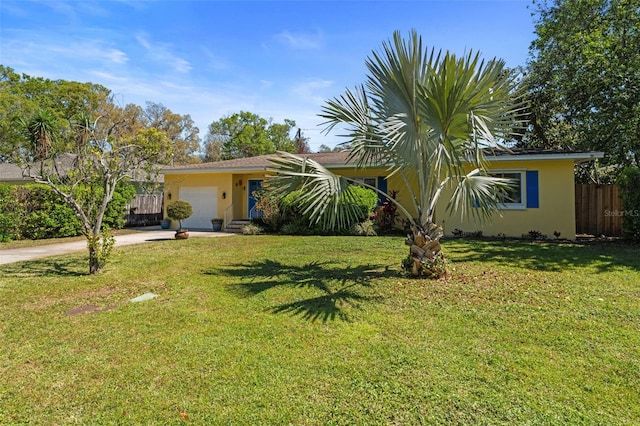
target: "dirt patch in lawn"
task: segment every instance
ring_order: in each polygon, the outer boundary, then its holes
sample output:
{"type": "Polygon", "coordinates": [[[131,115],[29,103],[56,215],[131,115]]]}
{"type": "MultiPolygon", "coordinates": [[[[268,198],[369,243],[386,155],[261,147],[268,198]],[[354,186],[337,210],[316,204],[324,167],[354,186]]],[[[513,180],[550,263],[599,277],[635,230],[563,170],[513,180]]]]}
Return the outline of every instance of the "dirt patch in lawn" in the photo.
{"type": "Polygon", "coordinates": [[[122,287],[104,287],[96,290],[86,290],[73,294],[57,297],[46,296],[42,297],[38,300],[23,304],[23,309],[32,311],[35,310],[44,310],[52,306],[63,304],[70,304],[75,305],[81,302],[85,302],[84,306],[96,306],[100,300],[108,299],[111,305],[113,302],[111,296],[118,293],[123,295],[122,299],[126,299],[126,289],[122,287]]]}
{"type": "Polygon", "coordinates": [[[119,306],[115,305],[105,307],[101,307],[93,305],[85,305],[72,309],[66,312],[66,315],[70,316],[74,316],[84,314],[93,314],[100,313],[112,310],[117,308],[119,306]]]}

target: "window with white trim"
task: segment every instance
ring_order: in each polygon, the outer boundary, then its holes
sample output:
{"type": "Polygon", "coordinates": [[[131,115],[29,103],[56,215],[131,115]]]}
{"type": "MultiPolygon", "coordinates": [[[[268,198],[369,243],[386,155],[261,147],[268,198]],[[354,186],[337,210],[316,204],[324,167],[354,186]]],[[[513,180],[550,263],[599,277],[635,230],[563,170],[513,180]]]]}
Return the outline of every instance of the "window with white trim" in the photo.
{"type": "Polygon", "coordinates": [[[363,184],[368,185],[375,188],[379,188],[377,184],[378,180],[376,177],[361,177],[359,178],[355,178],[354,180],[356,184],[361,183],[365,183],[363,184]]]}
{"type": "Polygon", "coordinates": [[[506,193],[502,198],[502,203],[500,208],[507,209],[524,209],[526,204],[525,201],[525,171],[491,171],[489,174],[490,176],[509,180],[509,188],[506,193]]]}

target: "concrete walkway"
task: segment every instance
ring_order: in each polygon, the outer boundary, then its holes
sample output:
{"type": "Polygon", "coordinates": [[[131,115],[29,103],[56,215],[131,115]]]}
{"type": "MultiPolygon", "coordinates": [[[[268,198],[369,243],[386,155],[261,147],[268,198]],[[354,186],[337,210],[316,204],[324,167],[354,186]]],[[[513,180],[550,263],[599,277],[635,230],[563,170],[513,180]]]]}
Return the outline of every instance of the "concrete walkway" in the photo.
{"type": "MultiPolygon", "coordinates": [[[[13,249],[0,249],[0,264],[5,264],[70,253],[83,251],[87,251],[87,244],[85,239],[71,242],[13,249]]],[[[146,243],[163,240],[174,239],[175,230],[161,230],[160,227],[149,227],[137,229],[140,232],[116,236],[116,246],[146,243]]],[[[207,231],[195,231],[189,230],[190,238],[224,237],[233,235],[235,234],[207,231]]]]}

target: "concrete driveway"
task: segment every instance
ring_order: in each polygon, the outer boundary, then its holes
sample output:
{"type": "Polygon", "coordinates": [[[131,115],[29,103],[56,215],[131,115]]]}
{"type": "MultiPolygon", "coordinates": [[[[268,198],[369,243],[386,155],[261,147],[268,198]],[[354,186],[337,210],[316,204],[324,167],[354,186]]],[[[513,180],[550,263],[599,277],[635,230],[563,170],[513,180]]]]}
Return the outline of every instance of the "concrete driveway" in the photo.
{"type": "MultiPolygon", "coordinates": [[[[22,248],[12,249],[4,249],[0,250],[0,264],[5,264],[70,253],[83,251],[87,251],[86,240],[79,241],[22,248]]],[[[116,236],[116,246],[146,243],[162,240],[174,239],[175,230],[160,230],[158,226],[140,229],[135,233],[116,236]]],[[[195,231],[189,230],[190,238],[199,238],[222,237],[230,236],[235,234],[228,233],[205,231],[195,231]]]]}

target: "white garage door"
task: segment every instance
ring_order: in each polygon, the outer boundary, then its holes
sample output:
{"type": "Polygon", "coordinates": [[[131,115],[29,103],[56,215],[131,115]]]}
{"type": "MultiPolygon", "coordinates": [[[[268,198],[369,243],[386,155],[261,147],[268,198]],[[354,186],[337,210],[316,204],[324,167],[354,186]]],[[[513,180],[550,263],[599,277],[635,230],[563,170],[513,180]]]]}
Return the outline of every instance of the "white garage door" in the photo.
{"type": "Polygon", "coordinates": [[[179,199],[189,202],[192,206],[193,210],[192,216],[182,221],[183,227],[189,229],[211,229],[211,219],[217,217],[217,187],[181,187],[179,193],[179,199]]]}

